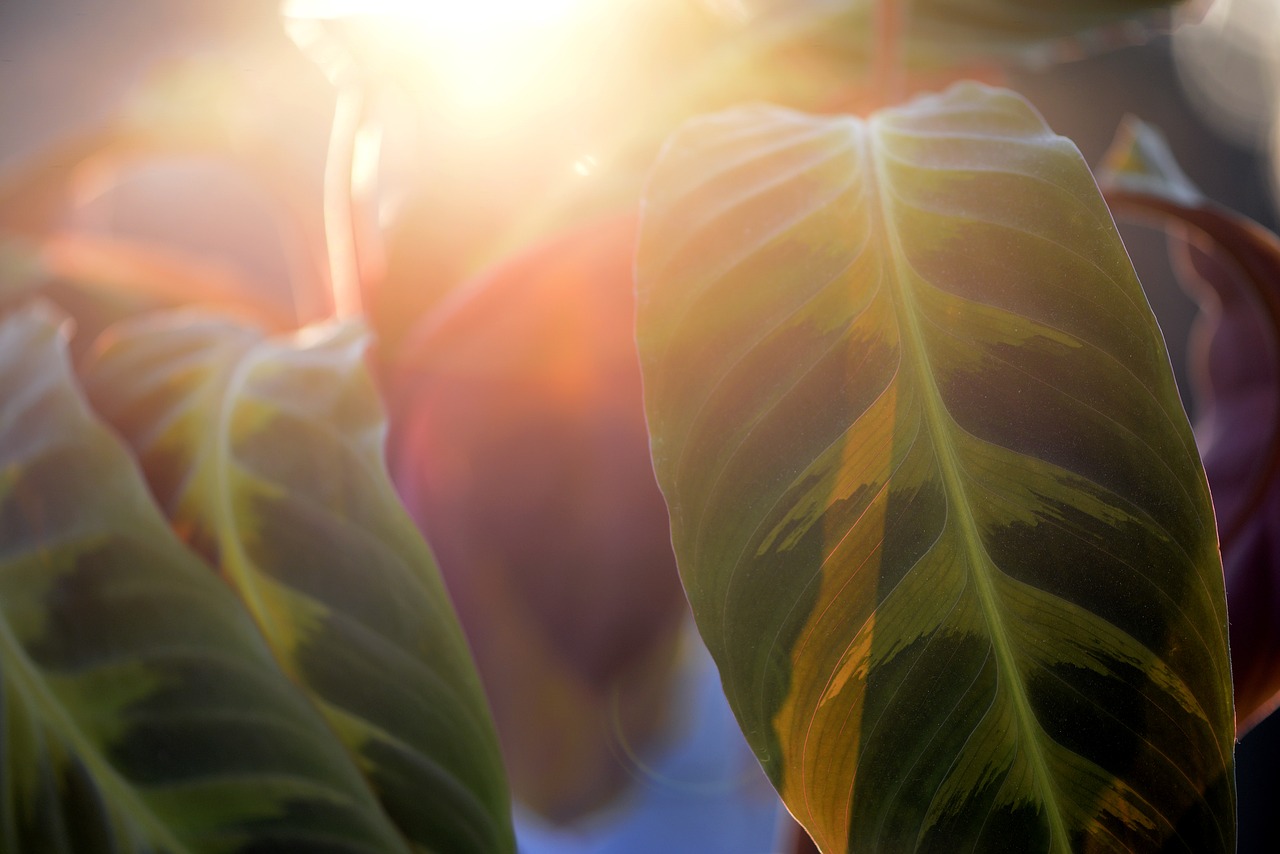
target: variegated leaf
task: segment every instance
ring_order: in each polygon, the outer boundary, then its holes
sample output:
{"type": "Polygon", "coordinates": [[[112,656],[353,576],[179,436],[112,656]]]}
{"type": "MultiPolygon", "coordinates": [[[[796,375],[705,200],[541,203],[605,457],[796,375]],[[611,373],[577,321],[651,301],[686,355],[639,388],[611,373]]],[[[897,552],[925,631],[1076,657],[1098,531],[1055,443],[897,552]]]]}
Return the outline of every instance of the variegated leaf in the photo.
{"type": "Polygon", "coordinates": [[[248,328],[193,312],[141,318],[115,328],[86,369],[86,383],[96,407],[134,444],[154,490],[177,528],[216,565],[241,596],[286,670],[312,693],[340,737],[351,747],[389,815],[413,844],[421,850],[484,854],[513,850],[507,790],[493,727],[472,661],[430,553],[397,499],[383,463],[385,423],[376,391],[363,366],[364,334],[352,325],[308,329],[291,338],[266,338],[248,328]]]}
{"type": "Polygon", "coordinates": [[[825,851],[1232,851],[1234,847],[1233,728],[1222,577],[1205,480],[1159,333],[1108,212],[1078,152],[1016,95],[970,84],[859,120],[752,107],[695,121],[670,142],[649,187],[638,262],[638,331],[655,467],[670,509],[678,562],[699,625],[743,729],[788,806],[825,851]]]}
{"type": "Polygon", "coordinates": [[[408,851],[344,749],[309,701],[287,680],[236,598],[173,536],[122,445],[93,417],[74,382],[53,311],[36,305],[0,321],[0,799],[0,851],[16,854],[218,854],[269,850],[372,854],[408,851]]]}
{"type": "Polygon", "coordinates": [[[1131,116],[1122,126],[1098,176],[1116,212],[1155,221],[1183,238],[1170,242],[1179,277],[1202,309],[1192,340],[1193,380],[1200,413],[1196,429],[1218,518],[1230,616],[1232,664],[1238,734],[1243,734],[1280,707],[1280,488],[1280,237],[1243,215],[1209,201],[1183,173],[1160,131],[1131,116]]]}

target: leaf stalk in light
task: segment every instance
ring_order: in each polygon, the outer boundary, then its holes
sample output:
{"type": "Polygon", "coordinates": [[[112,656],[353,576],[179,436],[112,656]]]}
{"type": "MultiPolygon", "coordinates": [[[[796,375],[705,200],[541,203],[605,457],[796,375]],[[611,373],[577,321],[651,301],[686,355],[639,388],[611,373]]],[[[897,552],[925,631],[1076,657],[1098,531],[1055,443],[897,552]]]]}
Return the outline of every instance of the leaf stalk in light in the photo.
{"type": "Polygon", "coordinates": [[[366,117],[366,96],[358,81],[338,84],[325,172],[323,208],[328,261],[333,303],[333,316],[338,319],[358,317],[362,312],[360,241],[357,236],[356,188],[357,142],[366,117]]]}
{"type": "Polygon", "coordinates": [[[877,0],[873,11],[874,25],[870,30],[874,41],[869,52],[872,58],[873,90],[877,96],[881,107],[899,103],[905,99],[905,86],[903,36],[909,13],[910,0],[877,0]]]}

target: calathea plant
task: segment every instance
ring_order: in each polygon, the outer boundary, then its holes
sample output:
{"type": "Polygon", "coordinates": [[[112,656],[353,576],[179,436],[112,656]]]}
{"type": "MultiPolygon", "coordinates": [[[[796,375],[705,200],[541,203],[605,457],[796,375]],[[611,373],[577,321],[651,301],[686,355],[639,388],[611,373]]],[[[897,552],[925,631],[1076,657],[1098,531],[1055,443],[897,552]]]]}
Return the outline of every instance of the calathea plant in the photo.
{"type": "MultiPolygon", "coordinates": [[[[1099,186],[1079,152],[1015,92],[969,81],[908,98],[905,91],[978,62],[989,84],[999,61],[1053,54],[1063,40],[1132,34],[1164,0],[806,0],[733,5],[733,26],[699,13],[686,89],[592,107],[633,113],[612,142],[649,176],[562,211],[556,223],[617,210],[434,296],[408,318],[385,310],[415,271],[357,263],[328,277],[358,288],[333,301],[344,318],[309,318],[158,253],[88,243],[62,226],[69,187],[37,164],[0,188],[0,222],[8,239],[0,287],[0,697],[4,800],[0,852],[514,852],[510,796],[565,818],[587,809],[582,780],[601,780],[593,747],[542,792],[532,727],[604,715],[603,691],[520,693],[530,679],[501,666],[525,628],[475,617],[521,613],[565,662],[563,684],[605,685],[616,670],[635,674],[637,703],[659,697],[681,611],[667,537],[695,620],[745,738],[808,841],[824,852],[1235,850],[1233,738],[1276,704],[1278,668],[1266,657],[1236,660],[1244,686],[1234,707],[1226,599],[1213,502],[1162,339],[1099,186]],[[555,431],[568,422],[625,466],[612,494],[589,471],[524,464],[589,452],[555,431]],[[560,571],[578,596],[572,615],[538,587],[525,610],[509,585],[523,556],[540,585],[560,571]],[[608,535],[645,559],[596,567],[598,530],[633,505],[644,522],[608,535]],[[541,471],[533,500],[509,505],[501,473],[541,471]],[[542,507],[622,495],[618,515],[594,503],[564,521],[542,507]],[[623,611],[633,589],[636,620],[587,620],[602,600],[623,611]],[[534,335],[546,363],[522,364],[518,339],[534,335]],[[663,520],[643,452],[645,440],[669,517],[663,520]],[[442,555],[443,579],[415,517],[442,555]]],[[[1105,176],[1116,210],[1151,211],[1199,234],[1194,266],[1221,293],[1262,294],[1261,339],[1276,331],[1276,239],[1189,191],[1148,129],[1119,142],[1105,176]]],[[[1255,478],[1218,443],[1209,446],[1230,580],[1258,585],[1273,572],[1276,436],[1249,445],[1270,462],[1255,478]]],[[[145,157],[190,141],[123,119],[57,158],[145,157]]],[[[1275,380],[1230,373],[1220,337],[1213,368],[1215,429],[1226,432],[1260,387],[1274,417],[1275,380]]],[[[337,217],[327,238],[359,254],[349,218],[337,217]]],[[[359,204],[344,170],[328,201],[359,204]]],[[[1222,327],[1250,324],[1249,311],[1223,310],[1222,327]]]]}

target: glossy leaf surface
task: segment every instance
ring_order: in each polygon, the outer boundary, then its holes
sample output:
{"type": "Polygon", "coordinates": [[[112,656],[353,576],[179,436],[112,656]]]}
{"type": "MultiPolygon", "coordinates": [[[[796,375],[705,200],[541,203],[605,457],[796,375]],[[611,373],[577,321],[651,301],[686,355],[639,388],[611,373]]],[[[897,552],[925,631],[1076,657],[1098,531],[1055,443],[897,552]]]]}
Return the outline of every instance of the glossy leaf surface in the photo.
{"type": "Polygon", "coordinates": [[[375,390],[363,367],[364,337],[354,326],[308,329],[289,339],[267,339],[244,327],[193,312],[141,318],[115,328],[87,371],[86,383],[98,408],[135,445],[156,494],[178,530],[214,562],[243,599],[283,666],[312,693],[338,734],[354,752],[389,815],[414,845],[432,851],[497,853],[512,849],[505,782],[493,729],[473,666],[431,555],[394,493],[383,463],[384,421],[375,390]]]}
{"type": "Polygon", "coordinates": [[[1238,734],[1244,733],[1280,705],[1280,509],[1280,237],[1244,216],[1213,204],[1182,173],[1161,133],[1153,127],[1130,118],[1108,153],[1100,178],[1117,212],[1155,220],[1187,240],[1173,242],[1179,277],[1202,308],[1191,342],[1192,376],[1201,414],[1195,427],[1218,516],[1228,598],[1238,734]]]}
{"type": "Polygon", "coordinates": [[[161,852],[177,854],[279,850],[363,853],[407,851],[346,752],[309,701],[286,679],[236,598],[173,536],[122,445],[92,416],[73,380],[53,311],[36,306],[0,321],[0,684],[0,851],[50,854],[161,852]]]}
{"type": "Polygon", "coordinates": [[[670,142],[649,188],[638,262],[638,333],[655,467],[669,507],[678,562],[697,621],[745,734],[791,810],[825,851],[1002,850],[1011,838],[1025,851],[1233,851],[1232,712],[1221,570],[1207,488],[1159,333],[1105,206],[1079,153],[1016,95],[970,84],[862,119],[809,117],[768,107],[734,111],[691,123],[670,142]]]}

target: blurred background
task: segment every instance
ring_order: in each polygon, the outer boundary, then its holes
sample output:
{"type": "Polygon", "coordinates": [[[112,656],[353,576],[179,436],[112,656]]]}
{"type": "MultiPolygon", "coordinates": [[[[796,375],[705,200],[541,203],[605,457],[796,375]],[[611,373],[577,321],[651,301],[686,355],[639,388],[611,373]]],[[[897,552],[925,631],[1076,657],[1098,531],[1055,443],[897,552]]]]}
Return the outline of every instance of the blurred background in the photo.
{"type": "MultiPolygon", "coordinates": [[[[119,142],[125,165],[99,181],[78,177],[72,224],[84,233],[122,236],[176,248],[294,305],[302,318],[323,316],[327,275],[323,247],[323,178],[343,60],[304,55],[283,28],[279,5],[261,0],[0,0],[0,178],[31,162],[52,177],[79,164],[77,144],[124,111],[139,123],[170,121],[176,108],[210,120],[209,138],[174,140],[140,153],[119,142]]],[[[481,79],[455,103],[433,83],[407,85],[363,107],[379,117],[383,158],[368,229],[396,221],[386,240],[373,240],[360,262],[364,273],[396,284],[369,307],[389,336],[410,335],[406,321],[503,255],[599,214],[627,210],[655,140],[609,132],[634,104],[598,80],[643,69],[660,76],[649,87],[665,92],[678,82],[660,77],[695,42],[700,24],[639,50],[618,49],[645,14],[635,2],[621,0],[626,26],[613,24],[603,2],[591,63],[559,83],[573,98],[541,105],[509,86],[524,73],[518,65],[505,67],[503,80],[481,79]],[[522,106],[500,121],[477,125],[473,110],[503,96],[522,106]],[[568,118],[577,97],[593,104],[592,122],[568,118]]],[[[1198,24],[1135,46],[1012,72],[1011,82],[1039,108],[1055,130],[1074,139],[1090,162],[1097,163],[1125,113],[1133,113],[1163,129],[1187,174],[1206,194],[1274,230],[1277,226],[1277,123],[1280,119],[1280,5],[1273,0],[1218,0],[1198,24]]],[[[625,811],[673,809],[710,785],[721,799],[719,829],[738,825],[742,835],[718,848],[662,846],[668,850],[748,852],[741,840],[772,834],[776,802],[758,794],[758,777],[739,765],[745,754],[704,656],[683,652],[668,688],[685,710],[681,724],[660,737],[640,726],[635,735],[643,750],[619,760],[616,749],[592,760],[620,767],[603,789],[631,806],[610,813],[599,804],[565,808],[573,830],[526,812],[522,830],[528,851],[639,851],[635,821],[625,811]]],[[[1240,852],[1280,851],[1280,716],[1272,716],[1239,744],[1240,852]]],[[[1122,232],[1168,341],[1190,413],[1196,415],[1187,380],[1185,343],[1196,308],[1173,280],[1163,233],[1122,223],[1122,232]]],[[[636,629],[648,644],[668,644],[682,613],[673,580],[652,594],[653,627],[636,629]]],[[[697,816],[686,815],[676,837],[690,843],[697,816]]],[[[650,105],[654,115],[679,116],[680,105],[650,105]]],[[[388,50],[386,76],[404,68],[388,50]]],[[[432,49],[450,57],[447,38],[432,49]]],[[[730,90],[708,100],[732,101],[730,90]]]]}

